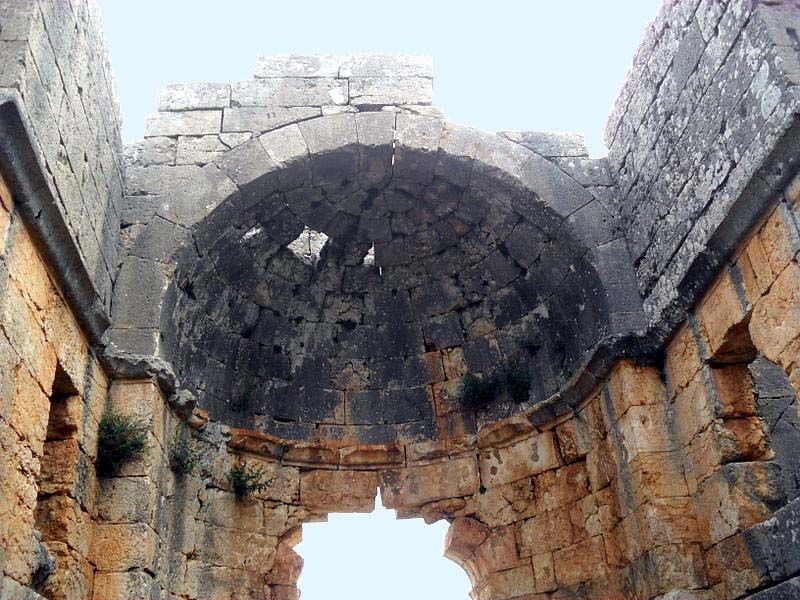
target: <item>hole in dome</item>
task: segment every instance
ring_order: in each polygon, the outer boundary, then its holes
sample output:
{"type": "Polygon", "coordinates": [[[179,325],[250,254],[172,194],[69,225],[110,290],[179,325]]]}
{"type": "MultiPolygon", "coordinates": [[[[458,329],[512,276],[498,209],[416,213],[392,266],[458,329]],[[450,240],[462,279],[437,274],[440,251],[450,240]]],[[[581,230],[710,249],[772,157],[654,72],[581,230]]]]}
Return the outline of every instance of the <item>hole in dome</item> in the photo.
{"type": "Polygon", "coordinates": [[[329,238],[324,233],[305,227],[298,237],[287,245],[288,249],[303,262],[310,265],[315,265],[318,261],[322,251],[329,238]]]}
{"type": "Polygon", "coordinates": [[[373,243],[364,257],[363,262],[364,266],[371,266],[375,264],[375,247],[373,243]]]}
{"type": "Polygon", "coordinates": [[[444,540],[449,524],[444,520],[428,525],[421,519],[397,519],[395,512],[383,507],[378,495],[375,511],[367,514],[331,513],[325,523],[308,523],[303,525],[303,541],[294,548],[304,558],[304,565],[298,584],[303,600],[329,600],[333,598],[346,598],[350,600],[407,600],[411,598],[435,598],[439,600],[468,600],[471,584],[463,569],[443,555],[444,540]]]}

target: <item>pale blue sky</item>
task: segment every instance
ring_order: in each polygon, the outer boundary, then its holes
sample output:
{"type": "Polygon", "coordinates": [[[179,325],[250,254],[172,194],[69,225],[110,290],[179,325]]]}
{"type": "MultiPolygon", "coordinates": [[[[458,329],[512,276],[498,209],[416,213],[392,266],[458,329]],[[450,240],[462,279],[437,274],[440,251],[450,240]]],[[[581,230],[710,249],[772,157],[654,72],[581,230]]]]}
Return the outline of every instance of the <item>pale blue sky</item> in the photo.
{"type": "MultiPolygon", "coordinates": [[[[655,15],[661,0],[494,0],[474,1],[410,0],[394,3],[371,0],[324,1],[190,0],[100,0],[123,112],[125,142],[141,138],[145,116],[155,111],[157,91],[172,82],[227,82],[251,78],[256,56],[264,54],[338,54],[358,52],[427,54],[434,57],[435,75],[434,101],[451,121],[489,131],[512,130],[571,131],[585,134],[592,156],[605,155],[602,134],[606,118],[647,24],[655,15]]],[[[465,572],[441,556],[446,522],[428,526],[419,520],[395,522],[393,512],[382,510],[370,515],[332,515],[329,523],[307,525],[299,552],[307,559],[301,586],[303,600],[409,600],[467,600],[469,585],[465,572]]]]}
{"type": "Polygon", "coordinates": [[[605,155],[601,130],[647,22],[654,18],[661,0],[485,0],[481,1],[405,0],[395,3],[372,0],[327,1],[323,0],[100,0],[124,115],[124,141],[141,138],[145,116],[155,110],[157,90],[172,82],[226,82],[252,78],[256,56],[263,54],[336,54],[358,52],[427,54],[434,57],[435,77],[434,101],[451,121],[489,131],[510,130],[576,131],[585,134],[592,156],[605,155]]]}

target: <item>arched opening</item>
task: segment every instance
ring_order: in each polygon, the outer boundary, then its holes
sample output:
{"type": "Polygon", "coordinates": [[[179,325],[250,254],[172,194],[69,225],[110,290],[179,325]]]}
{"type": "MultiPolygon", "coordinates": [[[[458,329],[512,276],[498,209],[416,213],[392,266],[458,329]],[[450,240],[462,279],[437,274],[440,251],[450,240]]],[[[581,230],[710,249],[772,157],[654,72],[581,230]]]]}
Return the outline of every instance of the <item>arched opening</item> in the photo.
{"type": "Polygon", "coordinates": [[[379,495],[374,512],[368,514],[342,513],[329,514],[327,523],[310,523],[303,526],[303,541],[294,548],[304,558],[304,566],[298,584],[303,600],[327,600],[331,598],[346,598],[350,600],[371,600],[377,596],[385,600],[405,600],[411,598],[435,598],[439,600],[467,600],[471,589],[469,578],[462,568],[442,555],[448,525],[446,520],[427,525],[422,519],[398,519],[395,512],[382,506],[379,495]]]}

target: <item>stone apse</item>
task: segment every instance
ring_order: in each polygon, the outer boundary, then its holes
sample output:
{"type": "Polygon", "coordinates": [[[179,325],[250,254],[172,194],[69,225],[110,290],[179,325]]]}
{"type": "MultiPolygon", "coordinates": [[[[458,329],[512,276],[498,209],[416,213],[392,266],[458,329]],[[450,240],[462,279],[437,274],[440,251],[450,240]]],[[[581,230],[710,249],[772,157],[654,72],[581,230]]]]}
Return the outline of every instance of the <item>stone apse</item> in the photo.
{"type": "Polygon", "coordinates": [[[434,105],[432,61],[416,56],[261,57],[249,81],[167,86],[140,142],[121,146],[119,113],[98,10],[91,0],[6,0],[0,4],[0,594],[2,600],[289,600],[299,598],[301,526],[335,512],[371,512],[377,495],[401,517],[450,522],[444,553],[467,571],[475,600],[800,599],[800,264],[800,6],[788,1],[668,0],[648,28],[606,125],[607,158],[590,158],[578,135],[529,132],[486,133],[448,122],[434,105]],[[111,412],[146,423],[146,448],[112,473],[98,474],[99,423],[111,412]],[[498,386],[474,399],[465,392],[467,380],[490,381],[497,372],[526,374],[522,392],[498,386]],[[243,497],[233,488],[232,469],[262,473],[264,485],[243,497]],[[175,469],[176,454],[188,448],[193,469],[175,469]]]}

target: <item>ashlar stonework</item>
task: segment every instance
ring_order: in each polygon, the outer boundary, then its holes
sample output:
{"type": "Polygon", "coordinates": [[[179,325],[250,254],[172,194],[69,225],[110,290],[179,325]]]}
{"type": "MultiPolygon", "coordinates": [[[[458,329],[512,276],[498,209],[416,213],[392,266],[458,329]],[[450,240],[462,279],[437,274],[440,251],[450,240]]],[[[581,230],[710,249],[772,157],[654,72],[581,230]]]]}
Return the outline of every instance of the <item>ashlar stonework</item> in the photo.
{"type": "Polygon", "coordinates": [[[371,512],[377,495],[401,517],[450,522],[443,553],[466,570],[475,600],[768,600],[800,597],[800,263],[800,7],[792,0],[669,0],[650,24],[606,125],[607,158],[590,158],[580,135],[523,131],[489,134],[447,121],[433,103],[433,61],[419,56],[278,56],[257,58],[254,78],[243,82],[170,85],[162,92],[141,140],[122,148],[119,112],[99,15],[93,0],[8,0],[0,9],[0,600],[297,600],[303,561],[296,551],[304,523],[325,520],[331,512],[371,512]],[[146,448],[109,475],[97,475],[99,425],[111,411],[145,427],[146,448]],[[464,392],[470,378],[495,385],[475,401],[464,392]],[[247,494],[232,473],[259,474],[247,494]]]}

